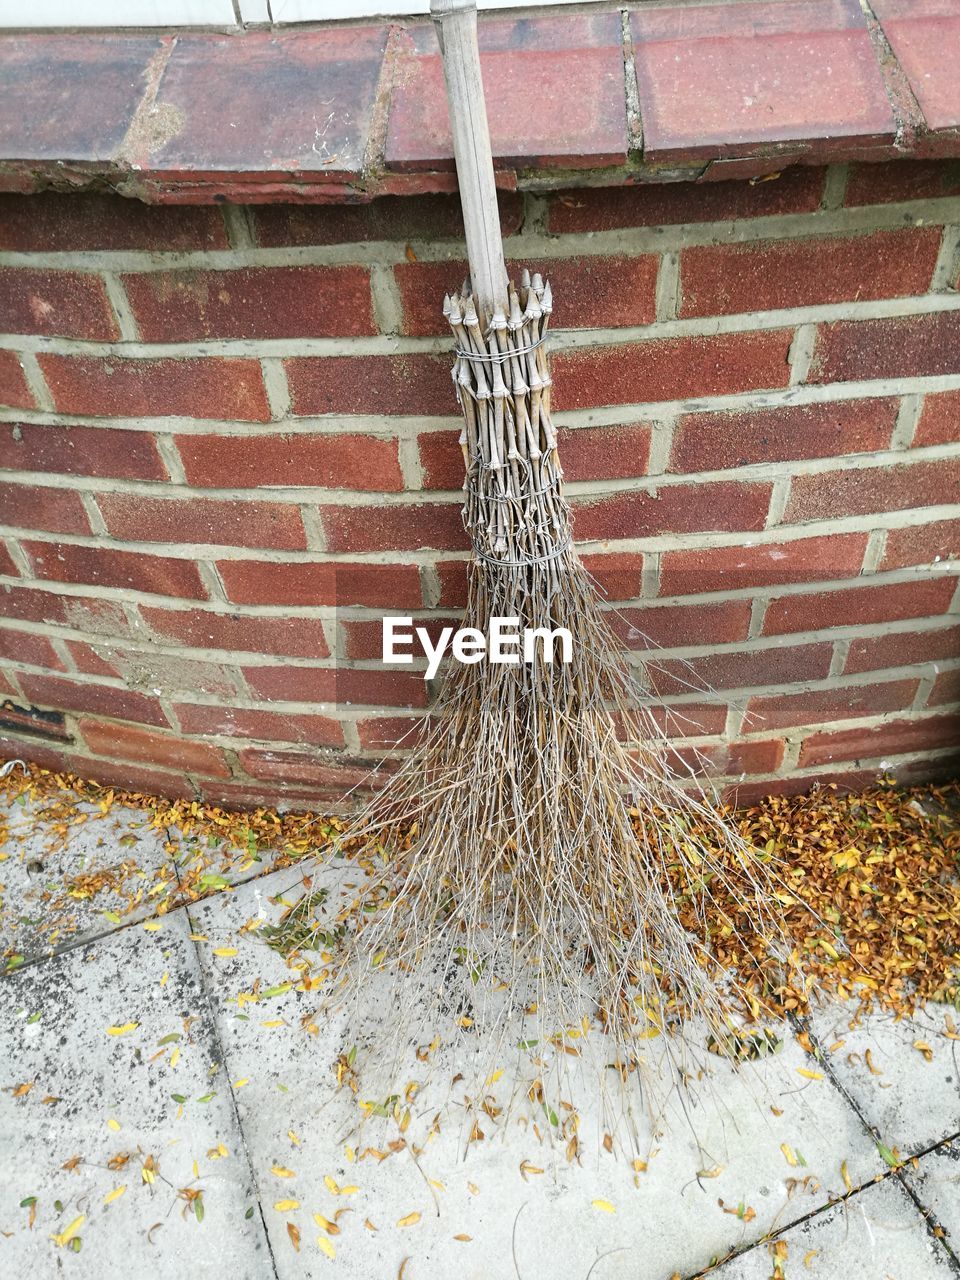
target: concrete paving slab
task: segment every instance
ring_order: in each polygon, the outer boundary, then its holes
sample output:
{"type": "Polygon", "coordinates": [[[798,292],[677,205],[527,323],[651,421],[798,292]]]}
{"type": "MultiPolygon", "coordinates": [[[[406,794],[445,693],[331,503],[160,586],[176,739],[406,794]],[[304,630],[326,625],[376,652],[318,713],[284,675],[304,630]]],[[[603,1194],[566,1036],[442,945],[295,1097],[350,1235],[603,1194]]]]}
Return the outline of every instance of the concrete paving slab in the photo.
{"type": "Polygon", "coordinates": [[[269,1280],[274,1275],[237,1119],[185,912],[164,919],[155,932],[136,925],[16,972],[0,981],[0,1273],[17,1278],[66,1274],[82,1280],[139,1275],[175,1280],[188,1276],[230,1276],[239,1280],[269,1280]]]}
{"type": "Polygon", "coordinates": [[[817,1012],[811,1020],[812,1032],[823,1047],[831,1070],[886,1146],[904,1157],[922,1152],[960,1130],[960,1042],[956,1038],[956,1009],[932,1004],[914,1016],[897,1021],[890,1014],[875,1014],[856,1020],[854,1008],[828,1007],[817,1012]]]}
{"type": "MultiPolygon", "coordinates": [[[[718,1280],[769,1280],[775,1256],[780,1258],[783,1268],[773,1276],[801,1275],[820,1280],[955,1280],[956,1271],[944,1249],[930,1235],[916,1207],[894,1176],[879,1185],[865,1190],[779,1235],[777,1240],[730,1261],[710,1274],[718,1280]]],[[[608,1280],[604,1272],[598,1269],[597,1280],[608,1280]]]]}
{"type": "Polygon", "coordinates": [[[946,1233],[946,1244],[960,1257],[960,1139],[955,1139],[942,1145],[921,1158],[916,1169],[910,1163],[904,1168],[902,1176],[912,1191],[946,1233]]]}
{"type": "MultiPolygon", "coordinates": [[[[299,876],[287,870],[190,907],[217,1012],[227,1060],[280,1276],[285,1280],[324,1274],[332,1250],[343,1277],[396,1276],[405,1257],[405,1278],[459,1275],[466,1280],[501,1280],[518,1272],[525,1280],[586,1274],[601,1255],[610,1254],[593,1272],[594,1280],[660,1280],[701,1269],[731,1249],[797,1219],[845,1191],[842,1164],[854,1186],[872,1179],[886,1167],[856,1115],[830,1082],[797,1074],[815,1066],[792,1035],[778,1054],[739,1071],[720,1057],[713,1068],[713,1097],[693,1113],[694,1134],[675,1104],[666,1136],[645,1132],[647,1169],[635,1172],[629,1160],[602,1147],[603,1122],[596,1093],[575,1097],[583,1146],[578,1165],[539,1141],[530,1121],[521,1115],[506,1125],[484,1118],[484,1139],[465,1148],[463,1113],[438,1070],[410,1105],[410,1128],[402,1130],[405,1105],[360,1124],[361,1105],[384,1098],[384,1065],[357,1060],[357,1092],[336,1085],[335,1060],[359,1039],[351,1010],[316,1018],[317,992],[297,990],[298,974],[258,939],[253,924],[280,915],[272,894],[296,900],[299,876]],[[299,1232],[299,1253],[288,1228],[299,1232]]],[[[393,1088],[405,1100],[405,1084],[423,1076],[412,1051],[393,1088]]],[[[491,1085],[490,1095],[502,1101],[502,1081],[491,1085]]]]}

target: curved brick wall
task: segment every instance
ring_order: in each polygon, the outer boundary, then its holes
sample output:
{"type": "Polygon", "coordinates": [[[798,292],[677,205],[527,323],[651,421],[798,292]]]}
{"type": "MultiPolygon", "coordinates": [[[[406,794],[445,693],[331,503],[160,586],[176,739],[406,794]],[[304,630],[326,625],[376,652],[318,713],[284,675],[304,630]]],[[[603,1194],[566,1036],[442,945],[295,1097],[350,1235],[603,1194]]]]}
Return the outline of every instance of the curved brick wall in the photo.
{"type": "MultiPolygon", "coordinates": [[[[466,549],[459,518],[461,463],[440,298],[463,274],[455,196],[388,197],[365,206],[147,207],[111,196],[45,195],[0,197],[0,523],[2,749],[120,784],[238,801],[332,804],[425,711],[430,692],[417,671],[381,668],[378,623],[383,611],[449,619],[462,603],[466,549]]],[[[627,644],[639,626],[663,646],[661,685],[721,777],[744,781],[740,797],[832,776],[856,783],[886,764],[907,779],[955,767],[960,676],[960,599],[953,556],[960,553],[960,183],[950,161],[788,169],[772,181],[657,185],[504,197],[508,256],[549,272],[557,299],[554,371],[563,456],[582,554],[620,611],[627,644]],[[684,690],[682,659],[719,691],[713,700],[684,690]]]]}

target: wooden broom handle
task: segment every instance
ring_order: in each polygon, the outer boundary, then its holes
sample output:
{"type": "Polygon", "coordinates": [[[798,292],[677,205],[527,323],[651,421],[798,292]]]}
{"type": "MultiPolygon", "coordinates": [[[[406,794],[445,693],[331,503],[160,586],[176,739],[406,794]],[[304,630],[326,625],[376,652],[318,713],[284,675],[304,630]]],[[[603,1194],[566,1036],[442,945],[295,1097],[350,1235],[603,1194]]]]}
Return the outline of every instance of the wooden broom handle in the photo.
{"type": "Polygon", "coordinates": [[[431,0],[431,12],[438,34],[445,80],[466,237],[470,273],[475,302],[482,321],[489,321],[494,310],[508,311],[507,280],[499,218],[492,153],[479,60],[476,0],[431,0]]]}

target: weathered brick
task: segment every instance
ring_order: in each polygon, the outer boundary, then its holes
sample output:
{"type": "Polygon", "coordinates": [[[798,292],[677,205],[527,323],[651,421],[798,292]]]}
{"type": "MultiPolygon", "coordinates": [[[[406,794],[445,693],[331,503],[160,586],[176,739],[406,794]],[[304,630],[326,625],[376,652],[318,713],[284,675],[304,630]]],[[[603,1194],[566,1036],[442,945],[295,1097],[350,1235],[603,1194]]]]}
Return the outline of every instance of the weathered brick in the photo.
{"type": "Polygon", "coordinates": [[[129,636],[130,626],[122,606],[115,602],[70,595],[63,595],[50,591],[7,584],[0,585],[0,613],[6,617],[41,623],[62,624],[93,635],[129,636]]]}
{"type": "Polygon", "coordinates": [[[373,750],[382,750],[396,748],[409,749],[415,746],[426,722],[424,718],[416,717],[378,717],[361,720],[356,727],[362,748],[373,750]]]}
{"type": "Polygon", "coordinates": [[[265,751],[247,747],[239,752],[240,763],[249,775],[269,782],[300,783],[340,789],[344,792],[355,786],[371,782],[369,770],[358,766],[328,764],[313,755],[279,751],[265,751]]]}
{"type": "Polygon", "coordinates": [[[852,164],[849,169],[845,191],[844,204],[850,206],[941,198],[960,194],[960,169],[955,160],[939,161],[922,161],[908,159],[876,163],[852,164]]]}
{"type": "Polygon", "coordinates": [[[149,342],[188,341],[211,338],[268,339],[373,335],[377,332],[373,312],[368,268],[357,266],[288,266],[243,268],[219,271],[189,270],[129,274],[121,277],[142,339],[149,342]]]}
{"type": "Polygon", "coordinates": [[[207,544],[280,549],[305,549],[306,541],[301,515],[297,506],[282,503],[223,499],[146,498],[139,495],[114,493],[98,495],[98,503],[111,536],[136,541],[207,544]]]}
{"type": "MultiPolygon", "coordinates": [[[[543,260],[523,260],[522,266],[532,272],[537,271],[550,281],[554,299],[554,321],[563,328],[626,327],[651,323],[656,317],[655,293],[659,262],[658,255],[593,255],[543,260]]],[[[443,295],[457,289],[468,272],[466,261],[400,263],[394,270],[403,306],[403,333],[410,335],[450,335],[449,325],[442,312],[443,295]]],[[[520,264],[508,262],[508,273],[518,277],[520,264]]]]}
{"type": "MultiPolygon", "coordinates": [[[[383,628],[381,619],[357,620],[344,620],[341,624],[345,643],[344,655],[351,660],[382,660],[383,644],[383,628]]],[[[422,659],[423,655],[415,634],[416,628],[425,627],[432,642],[436,643],[442,629],[448,627],[457,628],[461,621],[455,617],[446,616],[440,617],[432,616],[426,619],[416,619],[413,624],[414,639],[405,646],[400,646],[403,651],[412,654],[414,660],[422,659]]],[[[424,679],[421,671],[418,678],[424,679]]]]}
{"type": "Polygon", "coordinates": [[[47,253],[98,250],[203,250],[226,249],[228,245],[221,209],[215,206],[151,206],[134,199],[72,191],[68,193],[46,192],[27,196],[0,195],[0,250],[47,253]]]}
{"type": "Polygon", "coordinates": [[[77,641],[66,641],[78,669],[89,674],[110,676],[123,680],[127,687],[166,695],[185,692],[232,699],[240,692],[241,686],[236,676],[224,665],[151,650],[126,648],[110,642],[103,642],[92,645],[77,641]]]}
{"type": "Polygon", "coordinates": [[[34,739],[6,734],[0,734],[0,762],[18,758],[34,763],[42,768],[58,771],[65,767],[66,755],[62,750],[56,750],[34,739]]]}
{"type": "Polygon", "coordinates": [[[147,432],[49,423],[41,424],[5,423],[0,426],[0,467],[12,470],[47,472],[63,474],[146,480],[167,480],[167,474],[154,437],[147,432]]]}
{"type": "Polygon", "coordinates": [[[220,561],[218,567],[229,598],[239,604],[308,606],[355,604],[395,608],[419,608],[422,604],[419,571],[417,565],[389,565],[327,562],[282,564],[254,561],[220,561]]]}
{"type": "Polygon", "coordinates": [[[180,435],[176,440],[188,482],[201,487],[256,487],[260,486],[335,487],[357,490],[399,491],[404,488],[396,440],[347,433],[327,435],[281,434],[270,433],[251,437],[220,435],[180,435]]]}
{"type": "Polygon", "coordinates": [[[960,557],[960,519],[939,521],[900,529],[888,530],[881,569],[893,569],[918,565],[927,565],[960,557]]]}
{"type": "Polygon", "coordinates": [[[167,719],[157,698],[133,691],[89,683],[77,683],[60,677],[22,674],[20,680],[24,695],[38,705],[60,710],[83,712],[169,728],[167,719]]]}
{"type": "Polygon", "coordinates": [[[750,542],[728,547],[701,548],[663,553],[660,574],[660,595],[665,596],[681,596],[716,591],[735,590],[777,584],[839,579],[857,575],[861,569],[868,539],[868,534],[851,533],[779,542],[750,542]]]}
{"type": "Polygon", "coordinates": [[[2,627],[0,631],[0,658],[59,671],[64,669],[64,665],[49,640],[45,637],[27,632],[2,627]]]}
{"type": "Polygon", "coordinates": [[[33,706],[25,706],[10,700],[0,703],[0,731],[22,733],[31,737],[37,737],[51,741],[68,742],[72,741],[72,736],[66,724],[66,718],[62,712],[46,710],[33,706]]]}
{"type": "Polygon", "coordinates": [[[916,678],[889,682],[879,682],[842,688],[751,698],[747,706],[748,727],[754,731],[806,725],[815,726],[836,721],[874,716],[909,709],[920,683],[916,678]]]}
{"type": "Polygon", "coordinates": [[[122,679],[121,673],[118,667],[104,657],[91,645],[81,641],[65,641],[66,645],[71,654],[76,669],[85,674],[103,676],[113,679],[122,679]]]}
{"type": "Polygon", "coordinates": [[[212,735],[234,738],[248,738],[263,741],[329,746],[343,746],[343,732],[339,721],[325,716],[307,714],[274,712],[228,706],[210,706],[175,703],[174,712],[184,733],[212,735]]]}
{"type": "Polygon", "coordinates": [[[5,672],[0,672],[0,693],[6,696],[19,696],[18,692],[15,688],[9,676],[5,672]]]}
{"type": "Polygon", "coordinates": [[[602,405],[650,403],[787,386],[789,378],[788,354],[792,332],[777,330],[651,340],[620,345],[561,352],[554,357],[553,371],[558,409],[588,408],[602,405]]]}
{"type": "Polygon", "coordinates": [[[188,799],[193,800],[196,794],[194,786],[183,775],[182,771],[170,771],[139,766],[126,761],[120,763],[73,754],[66,758],[65,763],[70,772],[106,787],[141,795],[188,799]]]}
{"type": "Polygon", "coordinates": [[[764,616],[763,635],[771,635],[841,626],[856,626],[914,618],[936,616],[946,611],[956,588],[956,579],[941,578],[934,580],[921,580],[916,582],[853,587],[834,591],[784,596],[770,601],[764,616]]]}
{"type": "Polygon", "coordinates": [[[704,772],[729,775],[765,773],[774,771],[779,768],[783,758],[784,742],[780,739],[765,739],[727,743],[705,744],[698,746],[679,746],[670,750],[668,762],[672,756],[681,767],[676,771],[682,774],[690,770],[700,774],[704,772]]]}
{"type": "Polygon", "coordinates": [[[942,375],[960,372],[960,310],[919,315],[856,321],[840,321],[819,326],[808,382],[821,384],[846,381],[942,375]]]}
{"type": "Polygon", "coordinates": [[[614,602],[630,600],[640,597],[643,586],[642,578],[645,563],[643,553],[633,552],[614,552],[602,554],[592,554],[581,557],[581,563],[594,580],[602,596],[614,602]]]}
{"type": "Polygon", "coordinates": [[[453,416],[458,411],[451,376],[451,360],[449,356],[413,355],[294,357],[285,361],[294,414],[317,415],[336,413],[350,413],[384,415],[407,414],[453,416]]]}
{"type": "Polygon", "coordinates": [[[198,649],[217,649],[248,653],[311,658],[324,658],[330,655],[321,622],[297,618],[269,617],[259,618],[197,610],[177,610],[142,606],[140,610],[145,622],[158,637],[198,649]]]}
{"type": "MultiPolygon", "coordinates": [[[[672,659],[658,659],[650,665],[651,686],[660,696],[694,692],[698,681],[714,689],[760,688],[774,684],[778,685],[826,678],[829,672],[833,650],[832,644],[821,642],[802,645],[741,652],[722,652],[683,661],[672,659]]],[[[754,731],[769,728],[770,723],[746,726],[754,731]]]]}
{"type": "Polygon", "coordinates": [[[795,796],[809,793],[815,785],[820,788],[828,788],[840,795],[861,791],[877,782],[877,770],[845,769],[839,768],[828,773],[818,774],[816,778],[808,776],[779,778],[744,783],[739,782],[726,788],[723,793],[724,803],[737,810],[756,805],[771,796],[795,796]]]}
{"type": "Polygon", "coordinates": [[[587,233],[624,228],[715,221],[719,222],[813,211],[819,207],[824,185],[825,169],[795,165],[783,171],[772,180],[759,182],[725,181],[670,183],[643,182],[633,185],[561,191],[550,197],[548,224],[551,233],[587,233]]]}
{"type": "Polygon", "coordinates": [[[801,767],[832,763],[836,760],[857,760],[878,759],[884,756],[932,750],[942,747],[956,747],[960,741],[960,714],[930,717],[909,721],[895,721],[871,728],[858,728],[833,732],[815,733],[806,738],[801,747],[798,763],[801,767]]]}
{"type": "Polygon", "coordinates": [[[89,416],[154,417],[180,416],[228,420],[269,421],[270,415],[259,362],[251,359],[202,357],[145,359],[41,354],[38,358],[59,412],[89,416]]]}
{"type": "Polygon", "coordinates": [[[207,594],[194,561],[101,547],[84,547],[59,543],[23,542],[23,547],[29,557],[37,578],[194,599],[205,599],[207,594]]]}
{"type": "Polygon", "coordinates": [[[91,529],[80,495],[75,491],[49,486],[37,486],[12,483],[0,485],[0,524],[20,528],[60,533],[89,534],[91,529]]]}
{"type": "Polygon", "coordinates": [[[915,632],[897,632],[876,636],[855,638],[851,641],[844,667],[844,674],[940,661],[949,661],[960,656],[960,625],[915,632]]]}
{"type": "Polygon", "coordinates": [[[347,551],[356,552],[367,551],[412,550],[429,547],[444,550],[460,550],[469,542],[462,523],[459,504],[423,504],[414,505],[348,507],[344,506],[324,506],[321,511],[328,549],[333,552],[347,551]]]}
{"type": "Polygon", "coordinates": [[[745,600],[685,606],[647,604],[642,607],[626,609],[607,615],[611,627],[629,648],[644,650],[654,645],[665,648],[722,644],[747,638],[752,602],[745,600]]]}
{"type": "MultiPolygon", "coordinates": [[[[427,241],[462,239],[464,233],[460,201],[456,194],[424,194],[399,197],[386,196],[364,204],[280,205],[259,205],[252,212],[257,244],[265,247],[304,246],[349,243],[367,243],[378,240],[427,241]]],[[[497,199],[502,233],[506,236],[519,231],[523,215],[523,202],[520,193],[500,190],[497,199]]]]}
{"type": "Polygon", "coordinates": [[[794,477],[784,519],[788,522],[802,522],[893,511],[955,502],[960,486],[960,458],[934,462],[918,462],[911,465],[883,466],[834,471],[794,477]]]}
{"type": "Polygon", "coordinates": [[[761,530],[766,520],[772,485],[762,482],[736,483],[718,482],[712,484],[663,486],[656,497],[649,493],[630,492],[597,499],[578,500],[574,502],[574,530],[577,540],[616,539],[659,536],[668,533],[751,530],[761,530]]]}
{"type": "Polygon", "coordinates": [[[955,669],[939,672],[927,697],[927,705],[932,707],[960,702],[960,669],[955,669]]]}
{"type": "Polygon", "coordinates": [[[938,255],[941,236],[939,227],[914,227],[842,237],[821,237],[693,247],[682,250],[680,257],[681,316],[731,314],[850,301],[864,301],[926,293],[938,255]]]}
{"type": "Polygon", "coordinates": [[[254,697],[268,701],[329,702],[379,707],[427,706],[427,687],[421,672],[340,667],[295,667],[284,665],[248,667],[243,669],[248,688],[254,697]]]}
{"type": "Polygon", "coordinates": [[[913,442],[914,446],[927,446],[960,442],[960,390],[938,393],[929,393],[925,395],[913,442]]]}
{"type": "Polygon", "coordinates": [[[672,472],[709,471],[756,464],[875,451],[889,447],[899,405],[893,397],[804,405],[788,405],[765,409],[684,415],[676,425],[669,467],[672,472]]]}
{"type": "Polygon", "coordinates": [[[8,549],[4,543],[0,542],[0,574],[16,577],[19,577],[19,571],[8,549]]]}
{"type": "Polygon", "coordinates": [[[682,738],[723,733],[726,724],[727,708],[725,704],[713,702],[668,704],[656,703],[647,708],[657,726],[670,738],[682,738]]]}
{"type": "Polygon", "coordinates": [[[70,337],[91,340],[115,340],[120,336],[101,278],[97,275],[45,269],[0,267],[0,312],[4,332],[70,337]]]}
{"type": "Polygon", "coordinates": [[[169,734],[162,735],[133,726],[82,718],[77,724],[88,749],[96,755],[118,757],[125,761],[129,759],[179,770],[226,778],[231,775],[222,751],[210,744],[189,741],[169,734]]]}
{"type": "Polygon", "coordinates": [[[14,351],[0,349],[0,404],[15,408],[32,409],[36,407],[33,395],[29,388],[17,355],[14,351]]]}

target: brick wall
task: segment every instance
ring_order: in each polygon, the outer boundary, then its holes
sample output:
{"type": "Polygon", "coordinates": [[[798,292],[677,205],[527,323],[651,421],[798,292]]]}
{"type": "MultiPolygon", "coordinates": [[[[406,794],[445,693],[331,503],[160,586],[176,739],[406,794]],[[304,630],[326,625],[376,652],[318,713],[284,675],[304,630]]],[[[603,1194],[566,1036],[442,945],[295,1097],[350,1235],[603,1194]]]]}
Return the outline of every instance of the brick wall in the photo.
{"type": "MultiPolygon", "coordinates": [[[[0,204],[0,660],[0,747],[114,783],[241,802],[331,803],[426,712],[431,690],[415,669],[382,669],[378,625],[383,611],[449,619],[462,606],[467,552],[459,516],[461,461],[440,298],[464,273],[455,197],[384,198],[369,206],[154,207],[103,195],[2,196],[0,204]]],[[[858,784],[885,766],[907,780],[956,767],[960,688],[960,410],[960,182],[954,161],[789,169],[775,179],[505,195],[503,217],[508,257],[548,272],[556,293],[554,374],[562,450],[581,553],[618,612],[615,623],[639,662],[644,632],[664,647],[653,678],[667,698],[681,756],[696,744],[743,798],[828,777],[858,784]]]]}

